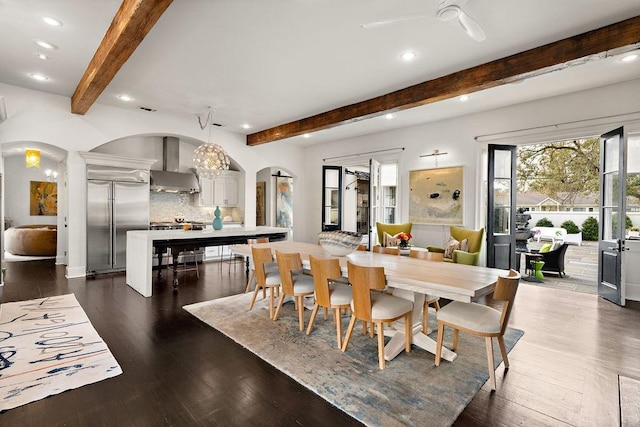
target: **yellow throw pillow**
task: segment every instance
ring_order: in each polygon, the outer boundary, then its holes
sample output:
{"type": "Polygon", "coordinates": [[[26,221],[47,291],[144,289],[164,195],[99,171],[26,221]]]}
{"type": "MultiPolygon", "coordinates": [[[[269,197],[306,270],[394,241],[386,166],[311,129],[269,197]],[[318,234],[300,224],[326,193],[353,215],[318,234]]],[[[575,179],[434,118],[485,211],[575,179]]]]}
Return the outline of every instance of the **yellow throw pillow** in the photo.
{"type": "Polygon", "coordinates": [[[383,239],[382,246],[385,247],[394,246],[398,246],[399,240],[393,236],[385,232],[383,232],[383,239]]]}
{"type": "Polygon", "coordinates": [[[539,253],[547,253],[551,251],[552,245],[553,244],[548,243],[546,244],[545,244],[540,248],[539,253]]]}
{"type": "Polygon", "coordinates": [[[443,256],[445,258],[453,258],[453,253],[455,250],[459,250],[461,246],[461,242],[457,241],[455,238],[451,237],[449,241],[447,242],[443,256]]]}

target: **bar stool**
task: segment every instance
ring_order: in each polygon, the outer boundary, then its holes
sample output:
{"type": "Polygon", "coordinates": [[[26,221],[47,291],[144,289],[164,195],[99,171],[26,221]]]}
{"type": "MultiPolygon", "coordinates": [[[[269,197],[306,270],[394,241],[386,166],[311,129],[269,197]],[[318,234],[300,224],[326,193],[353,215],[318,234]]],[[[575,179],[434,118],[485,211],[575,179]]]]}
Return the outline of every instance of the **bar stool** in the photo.
{"type": "Polygon", "coordinates": [[[172,257],[175,256],[178,260],[182,255],[182,266],[177,267],[175,270],[176,273],[181,272],[196,271],[196,277],[199,278],[198,257],[203,255],[203,251],[202,248],[195,248],[183,250],[174,255],[172,252],[172,257]],[[188,265],[188,259],[190,256],[193,257],[193,266],[188,265]]]}

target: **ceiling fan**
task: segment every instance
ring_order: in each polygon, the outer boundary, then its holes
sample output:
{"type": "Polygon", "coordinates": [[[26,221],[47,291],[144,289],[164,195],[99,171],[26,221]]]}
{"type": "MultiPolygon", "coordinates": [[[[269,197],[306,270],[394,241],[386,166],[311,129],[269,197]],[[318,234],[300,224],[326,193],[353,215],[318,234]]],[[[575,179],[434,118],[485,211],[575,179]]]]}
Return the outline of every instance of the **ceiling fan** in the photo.
{"type": "MultiPolygon", "coordinates": [[[[457,20],[460,25],[469,37],[477,41],[482,41],[486,39],[485,33],[481,26],[462,9],[461,4],[465,1],[453,0],[444,0],[439,5],[435,15],[439,21],[450,21],[457,20]]],[[[433,12],[429,11],[423,11],[384,20],[363,24],[361,26],[366,29],[371,29],[402,22],[434,16],[433,12]]]]}

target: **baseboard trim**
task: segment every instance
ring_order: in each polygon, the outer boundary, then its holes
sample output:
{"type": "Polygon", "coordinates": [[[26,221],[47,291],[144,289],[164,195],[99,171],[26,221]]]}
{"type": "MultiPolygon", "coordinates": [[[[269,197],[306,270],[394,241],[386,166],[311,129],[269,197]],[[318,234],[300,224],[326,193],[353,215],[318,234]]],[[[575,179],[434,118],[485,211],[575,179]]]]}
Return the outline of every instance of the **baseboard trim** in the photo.
{"type": "Polygon", "coordinates": [[[67,278],[77,278],[86,277],[86,267],[68,267],[67,265],[65,276],[67,278]]]}

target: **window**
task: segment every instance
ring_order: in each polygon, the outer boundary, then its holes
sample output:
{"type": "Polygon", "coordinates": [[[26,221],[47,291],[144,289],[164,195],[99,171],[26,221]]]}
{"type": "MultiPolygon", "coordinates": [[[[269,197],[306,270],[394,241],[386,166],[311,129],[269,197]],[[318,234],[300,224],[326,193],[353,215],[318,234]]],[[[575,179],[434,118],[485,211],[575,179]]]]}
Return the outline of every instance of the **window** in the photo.
{"type": "Polygon", "coordinates": [[[387,223],[396,223],[397,216],[397,175],[398,167],[397,163],[383,163],[380,167],[380,181],[382,188],[382,222],[387,223]]]}

